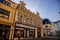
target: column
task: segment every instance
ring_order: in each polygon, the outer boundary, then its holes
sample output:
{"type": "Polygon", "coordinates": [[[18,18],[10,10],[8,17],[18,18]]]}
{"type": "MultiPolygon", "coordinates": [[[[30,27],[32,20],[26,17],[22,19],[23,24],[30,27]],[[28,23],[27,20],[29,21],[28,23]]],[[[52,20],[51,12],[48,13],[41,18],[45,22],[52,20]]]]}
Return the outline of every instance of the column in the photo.
{"type": "Polygon", "coordinates": [[[29,30],[28,29],[24,29],[24,36],[25,38],[29,37],[29,30]]]}
{"type": "Polygon", "coordinates": [[[41,37],[43,37],[43,29],[41,27],[41,37]]]}
{"type": "Polygon", "coordinates": [[[37,29],[37,27],[35,30],[35,38],[37,38],[37,32],[38,34],[37,29]]]}
{"type": "Polygon", "coordinates": [[[24,29],[24,38],[26,38],[26,29],[24,29]]]}
{"type": "Polygon", "coordinates": [[[29,37],[29,30],[27,30],[27,37],[29,37]]]}
{"type": "Polygon", "coordinates": [[[9,40],[13,40],[14,30],[14,26],[11,26],[10,33],[9,40]]]}

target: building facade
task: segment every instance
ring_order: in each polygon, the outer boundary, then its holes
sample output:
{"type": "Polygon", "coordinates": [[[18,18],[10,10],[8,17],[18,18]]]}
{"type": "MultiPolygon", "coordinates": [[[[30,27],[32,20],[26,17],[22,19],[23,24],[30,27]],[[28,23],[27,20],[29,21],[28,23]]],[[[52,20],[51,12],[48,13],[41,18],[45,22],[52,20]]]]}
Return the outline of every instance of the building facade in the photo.
{"type": "Polygon", "coordinates": [[[43,18],[43,22],[44,30],[44,36],[51,36],[55,30],[55,28],[53,24],[50,20],[45,18],[44,20],[43,18]]]}
{"type": "Polygon", "coordinates": [[[60,30],[60,20],[59,20],[55,22],[51,22],[54,24],[55,28],[56,31],[60,30]]]}
{"type": "Polygon", "coordinates": [[[0,40],[1,38],[4,39],[11,39],[12,36],[13,38],[14,26],[14,21],[15,9],[15,3],[11,2],[13,1],[7,0],[0,0],[0,40]]]}
{"type": "Polygon", "coordinates": [[[19,2],[21,3],[17,4],[15,3],[10,0],[0,0],[0,38],[5,39],[11,40],[11,39],[19,37],[24,38],[37,37],[38,37],[42,36],[43,38],[43,31],[42,20],[39,16],[39,14],[40,13],[36,12],[36,14],[35,14],[29,10],[26,10],[28,9],[24,6],[27,5],[22,1],[19,2]]]}
{"type": "Polygon", "coordinates": [[[17,11],[16,11],[16,18],[15,18],[15,34],[14,34],[14,38],[17,38],[18,35],[17,34],[19,34],[21,38],[31,38],[31,37],[37,37],[40,36],[40,37],[43,36],[43,32],[42,32],[42,19],[39,17],[39,13],[37,11],[36,14],[32,13],[30,10],[27,10],[27,8],[25,7],[26,4],[23,1],[20,1],[20,3],[17,5],[17,9],[16,9],[17,11]],[[19,31],[19,33],[18,32],[19,31]],[[41,32],[42,32],[42,33],[41,32]],[[19,33],[20,33],[20,34],[19,33]],[[39,34],[39,35],[38,35],[39,34]],[[41,35],[42,34],[42,35],[41,35]]]}

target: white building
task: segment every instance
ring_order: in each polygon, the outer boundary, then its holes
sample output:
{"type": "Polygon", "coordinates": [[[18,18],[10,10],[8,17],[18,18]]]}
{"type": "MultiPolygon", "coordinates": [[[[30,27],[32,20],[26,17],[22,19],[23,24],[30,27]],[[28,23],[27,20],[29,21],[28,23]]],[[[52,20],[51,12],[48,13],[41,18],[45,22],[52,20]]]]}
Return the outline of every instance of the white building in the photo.
{"type": "Polygon", "coordinates": [[[56,32],[57,31],[60,30],[60,19],[59,21],[53,22],[53,23],[55,27],[56,32]]]}
{"type": "Polygon", "coordinates": [[[48,36],[52,34],[53,34],[53,33],[55,30],[54,24],[48,19],[43,19],[43,23],[44,29],[44,36],[48,36]]]}

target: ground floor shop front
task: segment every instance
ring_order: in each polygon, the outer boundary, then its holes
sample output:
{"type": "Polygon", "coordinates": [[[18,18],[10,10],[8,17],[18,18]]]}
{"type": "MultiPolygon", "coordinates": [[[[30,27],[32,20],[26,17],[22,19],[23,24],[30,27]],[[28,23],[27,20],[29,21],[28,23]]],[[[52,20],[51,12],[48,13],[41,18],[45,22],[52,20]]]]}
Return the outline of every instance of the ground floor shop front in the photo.
{"type": "Polygon", "coordinates": [[[13,39],[14,29],[14,25],[12,23],[6,22],[0,20],[0,40],[9,40],[13,39]]]}
{"type": "Polygon", "coordinates": [[[0,39],[6,40],[4,39],[8,40],[12,40],[19,37],[22,38],[34,38],[32,37],[37,38],[38,36],[38,34],[42,35],[39,33],[38,32],[38,31],[36,27],[26,25],[22,24],[15,23],[17,24],[15,26],[13,25],[4,24],[0,23],[0,39]]]}
{"type": "Polygon", "coordinates": [[[9,39],[10,30],[10,26],[8,25],[0,24],[0,39],[9,39]]]}
{"type": "Polygon", "coordinates": [[[22,24],[20,24],[16,23],[14,34],[14,38],[19,38],[17,37],[24,38],[28,38],[37,37],[37,28],[35,27],[29,26],[22,24]]]}
{"type": "Polygon", "coordinates": [[[0,40],[11,40],[13,37],[13,33],[14,31],[13,30],[15,29],[11,29],[12,26],[11,25],[1,24],[0,25],[0,40]]]}

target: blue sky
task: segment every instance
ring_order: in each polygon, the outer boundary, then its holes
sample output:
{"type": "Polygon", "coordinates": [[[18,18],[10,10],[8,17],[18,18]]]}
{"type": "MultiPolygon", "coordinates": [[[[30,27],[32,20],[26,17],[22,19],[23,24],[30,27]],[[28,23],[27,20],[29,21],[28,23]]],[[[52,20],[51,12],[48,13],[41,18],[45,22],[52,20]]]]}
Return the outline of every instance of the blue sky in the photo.
{"type": "MultiPolygon", "coordinates": [[[[60,20],[60,13],[59,15],[60,7],[60,0],[22,0],[26,3],[26,7],[32,11],[35,12],[39,11],[37,12],[39,12],[41,17],[43,18],[41,19],[47,18],[54,22],[55,21],[60,20]]],[[[19,3],[20,0],[11,0],[17,3],[19,3]]]]}

